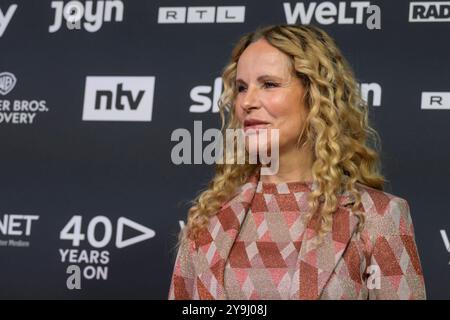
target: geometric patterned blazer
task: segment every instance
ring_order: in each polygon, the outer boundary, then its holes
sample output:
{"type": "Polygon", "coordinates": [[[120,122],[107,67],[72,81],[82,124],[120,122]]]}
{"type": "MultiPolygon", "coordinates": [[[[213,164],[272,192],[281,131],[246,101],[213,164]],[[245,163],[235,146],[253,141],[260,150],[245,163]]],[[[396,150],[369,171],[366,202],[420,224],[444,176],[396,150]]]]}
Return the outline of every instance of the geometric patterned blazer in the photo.
{"type": "MultiPolygon", "coordinates": [[[[317,248],[312,245],[317,221],[313,219],[302,230],[300,248],[289,299],[426,299],[424,278],[414,236],[414,230],[407,201],[391,194],[357,183],[357,187],[362,197],[361,209],[365,211],[366,219],[365,227],[361,233],[356,233],[358,218],[349,207],[355,201],[347,191],[339,195],[337,212],[334,212],[332,230],[317,248]]],[[[259,173],[252,176],[210,219],[208,228],[203,231],[195,242],[188,239],[178,250],[171,280],[168,299],[216,299],[223,300],[227,299],[224,282],[224,269],[232,247],[251,204],[259,179],[259,173]]]]}

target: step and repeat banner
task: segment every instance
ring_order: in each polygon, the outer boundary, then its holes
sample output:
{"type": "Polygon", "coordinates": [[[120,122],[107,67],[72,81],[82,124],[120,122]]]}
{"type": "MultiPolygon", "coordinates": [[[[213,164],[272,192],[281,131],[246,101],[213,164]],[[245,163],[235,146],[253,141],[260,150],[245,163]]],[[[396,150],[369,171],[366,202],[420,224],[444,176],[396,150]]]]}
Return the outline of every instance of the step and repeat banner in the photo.
{"type": "Polygon", "coordinates": [[[181,161],[172,161],[172,153],[179,141],[172,138],[173,131],[180,129],[205,148],[209,143],[203,135],[207,129],[221,127],[217,105],[222,89],[221,73],[239,36],[260,26],[282,23],[318,25],[333,36],[353,67],[363,95],[370,107],[370,119],[382,138],[383,172],[389,181],[384,190],[408,200],[415,227],[416,238],[425,275],[428,299],[450,299],[450,1],[252,1],[248,0],[194,1],[119,0],[87,1],[0,0],[0,299],[117,299],[166,299],[175,256],[176,236],[185,223],[190,202],[207,183],[214,171],[214,166],[189,155],[181,161]]]}

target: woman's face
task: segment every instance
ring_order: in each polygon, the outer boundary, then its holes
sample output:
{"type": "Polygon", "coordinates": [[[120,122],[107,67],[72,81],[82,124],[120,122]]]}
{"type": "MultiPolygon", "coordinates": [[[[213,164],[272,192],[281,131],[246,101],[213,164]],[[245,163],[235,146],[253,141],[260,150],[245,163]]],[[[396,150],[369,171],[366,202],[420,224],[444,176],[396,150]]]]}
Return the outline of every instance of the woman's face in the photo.
{"type": "MultiPolygon", "coordinates": [[[[270,129],[279,129],[279,155],[297,148],[297,141],[302,129],[307,113],[303,103],[304,87],[300,79],[293,75],[289,63],[289,57],[262,38],[247,47],[238,60],[236,80],[237,96],[235,102],[235,113],[245,131],[246,136],[263,134],[264,130],[258,133],[258,129],[267,128],[267,146],[259,145],[260,150],[267,148],[270,155],[271,139],[270,129]]],[[[247,139],[246,148],[249,153],[258,152],[258,146],[255,139],[247,139]]]]}

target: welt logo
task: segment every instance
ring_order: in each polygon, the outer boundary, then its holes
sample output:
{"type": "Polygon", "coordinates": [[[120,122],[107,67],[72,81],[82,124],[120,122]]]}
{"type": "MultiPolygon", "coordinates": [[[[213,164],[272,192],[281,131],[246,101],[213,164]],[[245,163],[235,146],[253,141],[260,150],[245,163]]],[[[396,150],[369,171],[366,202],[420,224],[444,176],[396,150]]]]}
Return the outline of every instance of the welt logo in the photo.
{"type": "Polygon", "coordinates": [[[87,76],[86,79],[84,100],[82,120],[87,121],[151,121],[152,115],[155,77],[151,76],[87,76]]]}

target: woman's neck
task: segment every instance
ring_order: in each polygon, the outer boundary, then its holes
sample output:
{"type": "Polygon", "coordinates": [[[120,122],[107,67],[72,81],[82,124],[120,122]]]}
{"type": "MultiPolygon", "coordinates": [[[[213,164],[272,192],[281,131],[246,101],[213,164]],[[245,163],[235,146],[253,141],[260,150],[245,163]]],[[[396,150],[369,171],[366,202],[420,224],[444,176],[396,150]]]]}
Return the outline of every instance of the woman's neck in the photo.
{"type": "Polygon", "coordinates": [[[277,173],[273,175],[261,175],[260,181],[267,183],[278,183],[300,181],[313,181],[312,173],[313,157],[311,150],[305,149],[291,148],[291,150],[287,152],[280,152],[279,160],[279,164],[277,173]]]}

